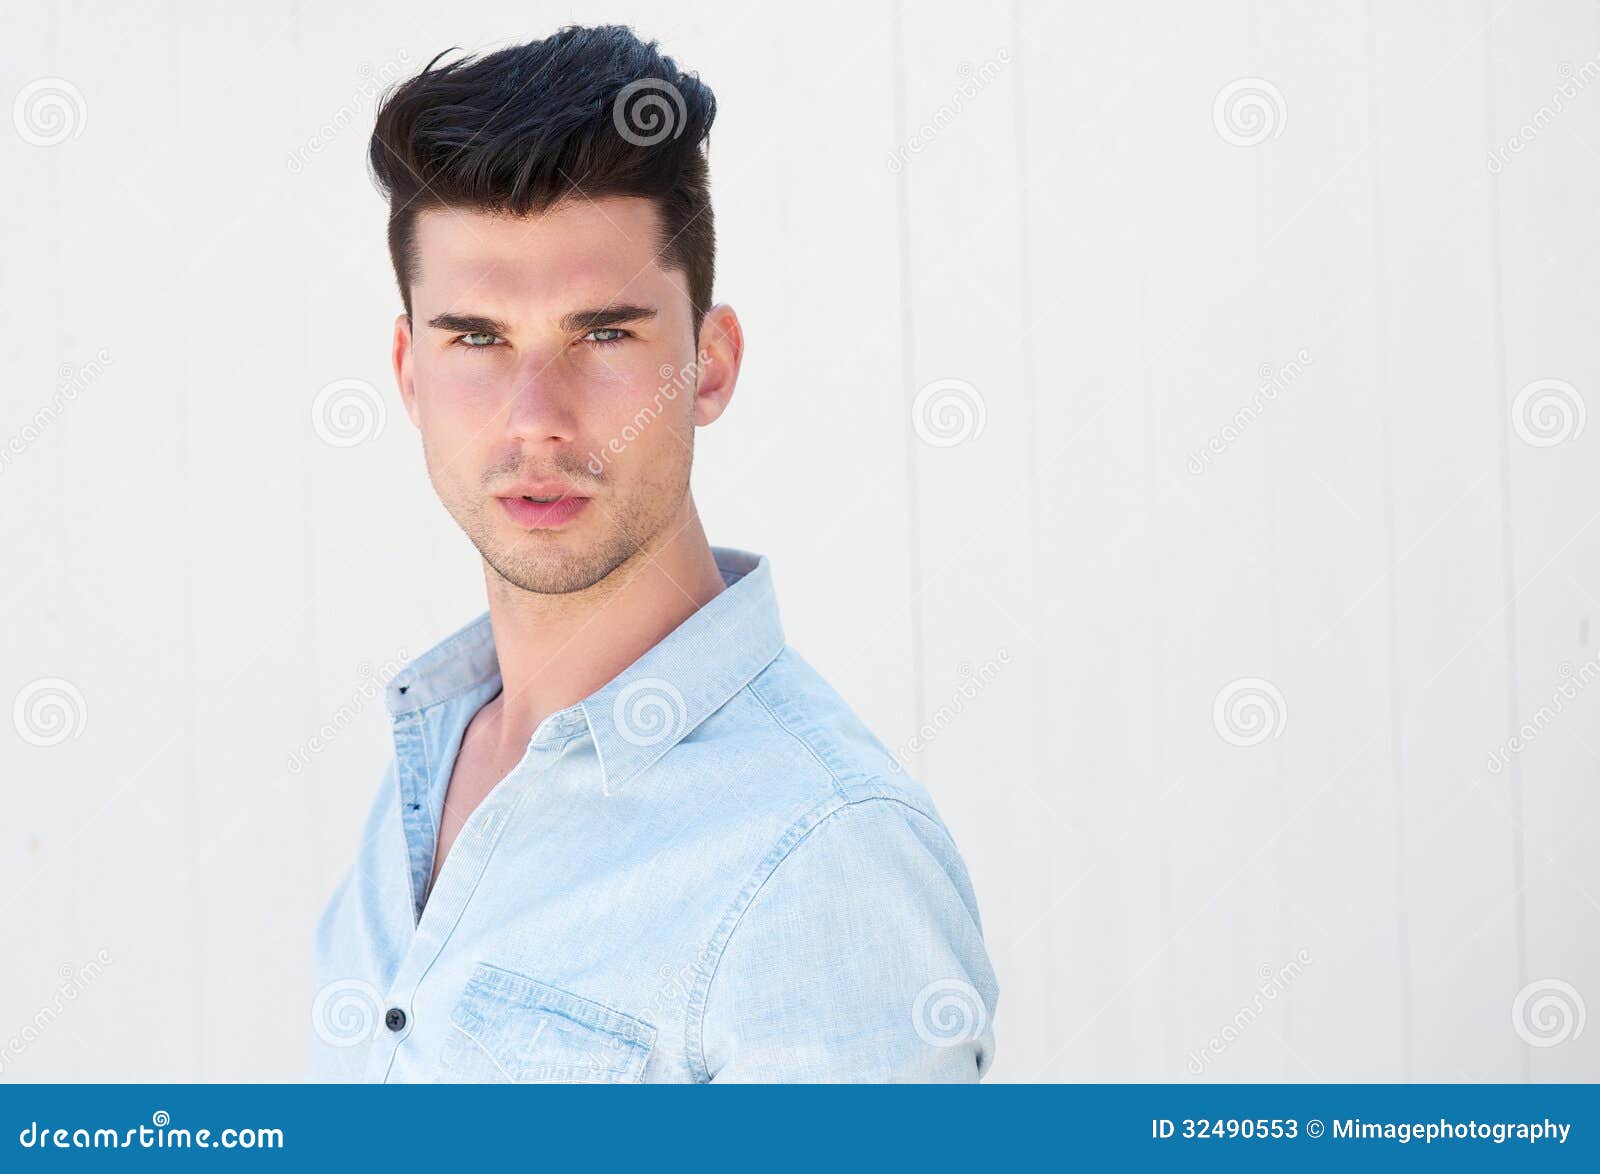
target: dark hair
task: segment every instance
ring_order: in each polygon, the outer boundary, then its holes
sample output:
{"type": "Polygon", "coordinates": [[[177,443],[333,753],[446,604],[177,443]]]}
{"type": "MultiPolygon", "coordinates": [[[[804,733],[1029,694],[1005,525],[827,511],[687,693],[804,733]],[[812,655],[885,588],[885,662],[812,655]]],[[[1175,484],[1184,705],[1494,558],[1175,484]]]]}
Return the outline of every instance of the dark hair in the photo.
{"type": "Polygon", "coordinates": [[[369,147],[369,164],[390,205],[388,244],[406,313],[411,314],[410,286],[416,271],[415,218],[423,209],[454,206],[514,215],[537,213],[570,196],[635,195],[653,200],[660,223],[659,263],[685,273],[696,335],[711,301],[714,266],[714,236],[706,150],[717,104],[710,88],[624,26],[568,27],[543,39],[438,66],[444,52],[382,99],[369,147]]]}

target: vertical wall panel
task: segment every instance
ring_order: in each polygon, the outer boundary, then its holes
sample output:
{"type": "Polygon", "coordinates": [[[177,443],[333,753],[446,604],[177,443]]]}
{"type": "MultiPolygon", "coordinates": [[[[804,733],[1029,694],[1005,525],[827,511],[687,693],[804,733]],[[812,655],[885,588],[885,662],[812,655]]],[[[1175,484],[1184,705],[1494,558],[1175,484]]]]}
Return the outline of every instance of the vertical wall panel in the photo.
{"type": "Polygon", "coordinates": [[[1050,601],[1036,592],[1032,449],[1037,437],[1023,355],[1029,328],[1021,266],[1026,243],[1019,234],[1017,65],[1026,55],[1007,5],[996,3],[956,10],[903,4],[900,21],[903,117],[899,124],[907,321],[902,443],[908,446],[914,501],[912,610],[921,640],[922,729],[907,761],[928,783],[969,860],[1002,989],[996,1079],[1035,1079],[1051,1060],[1049,1026],[1060,1012],[1046,966],[1053,923],[1048,915],[1039,773],[1035,760],[1037,626],[1050,601]]]}
{"type": "Polygon", "coordinates": [[[1509,662],[1504,612],[1506,585],[1503,544],[1502,417],[1495,342],[1497,300],[1489,251],[1489,176],[1484,165],[1484,13],[1381,5],[1374,6],[1385,313],[1385,472],[1393,552],[1391,588],[1396,640],[1394,680],[1405,927],[1412,1015],[1407,1076],[1443,1080],[1503,1078],[1517,1072],[1516,1038],[1499,1029],[1507,1014],[1507,989],[1519,972],[1523,933],[1516,889],[1520,846],[1502,803],[1470,787],[1482,770],[1482,737],[1504,737],[1509,662]]]}
{"type": "Polygon", "coordinates": [[[1600,599],[1600,497],[1595,488],[1599,438],[1589,414],[1600,409],[1600,364],[1593,347],[1600,296],[1595,231],[1600,164],[1594,144],[1600,140],[1600,14],[1593,4],[1570,2],[1545,6],[1546,21],[1494,21],[1485,54],[1490,99],[1487,154],[1502,329],[1498,409],[1506,455],[1506,557],[1516,672],[1507,722],[1518,746],[1482,737],[1474,789],[1521,819],[1526,949],[1523,969],[1501,988],[1500,999],[1529,1038],[1511,1037],[1522,1053],[1525,1074],[1537,1080],[1592,1079],[1600,1054],[1600,1039],[1591,1029],[1577,1036],[1581,999],[1592,1009],[1600,992],[1600,857],[1592,850],[1600,812],[1600,656],[1600,632],[1594,622],[1600,599]]]}

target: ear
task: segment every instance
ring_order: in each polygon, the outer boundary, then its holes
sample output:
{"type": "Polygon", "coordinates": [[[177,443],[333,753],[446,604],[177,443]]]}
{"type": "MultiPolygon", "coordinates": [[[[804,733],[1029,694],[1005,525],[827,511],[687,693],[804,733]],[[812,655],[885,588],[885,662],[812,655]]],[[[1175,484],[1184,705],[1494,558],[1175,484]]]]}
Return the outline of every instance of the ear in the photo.
{"type": "Polygon", "coordinates": [[[411,324],[409,315],[403,313],[396,318],[393,348],[393,359],[399,391],[407,414],[414,426],[420,427],[417,409],[412,358],[412,345],[411,324]]]}
{"type": "Polygon", "coordinates": [[[703,319],[699,334],[696,360],[698,372],[693,418],[697,426],[707,426],[721,416],[732,396],[736,385],[744,347],[742,329],[737,316],[729,305],[719,304],[712,307],[703,319]]]}

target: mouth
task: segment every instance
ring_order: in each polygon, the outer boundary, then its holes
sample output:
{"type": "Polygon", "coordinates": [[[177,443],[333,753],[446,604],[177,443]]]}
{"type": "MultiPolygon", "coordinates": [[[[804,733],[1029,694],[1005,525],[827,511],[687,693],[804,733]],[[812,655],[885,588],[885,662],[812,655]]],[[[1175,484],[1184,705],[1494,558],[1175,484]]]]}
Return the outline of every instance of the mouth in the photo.
{"type": "Polygon", "coordinates": [[[526,529],[553,529],[568,524],[580,515],[590,502],[589,498],[569,492],[558,493],[533,493],[499,496],[497,500],[508,517],[514,524],[526,529]]]}

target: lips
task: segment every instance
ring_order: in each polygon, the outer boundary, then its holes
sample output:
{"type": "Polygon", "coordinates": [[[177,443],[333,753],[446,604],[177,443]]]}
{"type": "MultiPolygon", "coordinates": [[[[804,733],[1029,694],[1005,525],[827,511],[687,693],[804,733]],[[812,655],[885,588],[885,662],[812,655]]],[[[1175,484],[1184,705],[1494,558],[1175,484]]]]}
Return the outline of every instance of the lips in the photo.
{"type": "Polygon", "coordinates": [[[497,495],[503,497],[520,497],[538,500],[551,501],[570,496],[582,496],[573,485],[556,481],[539,481],[535,482],[522,483],[509,487],[497,495]]]}
{"type": "Polygon", "coordinates": [[[589,498],[569,493],[565,495],[545,493],[520,493],[514,496],[501,496],[497,498],[503,510],[512,522],[525,529],[553,529],[568,524],[582,513],[590,502],[589,498]]]}

